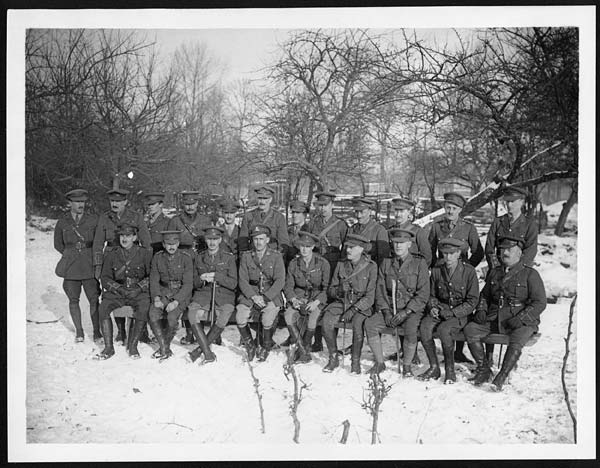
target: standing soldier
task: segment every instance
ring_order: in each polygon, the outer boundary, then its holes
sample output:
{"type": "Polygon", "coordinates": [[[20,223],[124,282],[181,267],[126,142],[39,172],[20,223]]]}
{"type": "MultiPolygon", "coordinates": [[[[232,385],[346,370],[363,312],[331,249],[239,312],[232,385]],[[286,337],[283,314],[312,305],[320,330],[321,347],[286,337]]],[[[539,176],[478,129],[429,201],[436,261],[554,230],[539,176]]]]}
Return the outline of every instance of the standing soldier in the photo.
{"type": "Polygon", "coordinates": [[[370,254],[372,259],[379,267],[384,259],[390,257],[390,248],[388,234],[384,227],[371,217],[371,211],[376,203],[372,200],[358,197],[352,200],[353,207],[358,221],[350,229],[351,233],[360,235],[370,240],[371,245],[370,254]]]}
{"type": "MultiPolygon", "coordinates": [[[[475,226],[471,223],[460,218],[459,215],[466,202],[465,198],[458,193],[450,192],[444,194],[444,208],[446,212],[445,216],[441,219],[433,223],[429,236],[433,258],[431,264],[432,268],[439,261],[443,260],[443,255],[438,250],[438,244],[440,240],[448,237],[458,239],[464,242],[464,246],[461,255],[462,260],[471,264],[474,268],[480,263],[484,256],[484,252],[477,232],[475,226]],[[470,249],[471,256],[468,255],[470,249]]],[[[464,341],[457,341],[454,356],[455,362],[473,363],[465,356],[463,351],[464,345],[464,341]]]]}
{"type": "Polygon", "coordinates": [[[127,350],[130,356],[135,359],[140,357],[137,348],[139,338],[148,319],[148,312],[150,304],[149,285],[150,266],[152,257],[151,251],[134,244],[137,239],[137,227],[129,224],[123,224],[116,230],[115,234],[118,238],[121,246],[108,252],[102,265],[102,273],[101,280],[104,291],[99,309],[100,318],[105,349],[95,357],[101,360],[108,359],[114,355],[113,338],[113,328],[110,314],[116,309],[126,305],[133,308],[135,321],[133,331],[130,335],[127,345],[127,350]]]}
{"type": "Polygon", "coordinates": [[[163,249],[163,240],[161,232],[167,230],[169,219],[163,214],[163,203],[165,194],[162,192],[149,192],[144,194],[144,200],[147,211],[145,219],[151,238],[151,244],[154,254],[163,249]]]}
{"type": "Polygon", "coordinates": [[[485,285],[481,293],[474,320],[465,327],[464,331],[471,353],[477,362],[477,369],[473,381],[476,386],[488,381],[491,376],[490,363],[484,353],[481,340],[490,333],[504,333],[509,335],[509,343],[501,368],[492,383],[497,390],[501,390],[508,375],[516,364],[521,354],[523,346],[538,329],[540,322],[540,316],[546,307],[546,297],[544,284],[538,272],[531,267],[525,265],[522,260],[523,240],[518,236],[506,236],[500,239],[499,246],[501,253],[502,265],[494,268],[487,277],[485,285]]]}
{"type": "Polygon", "coordinates": [[[268,226],[259,224],[254,227],[251,233],[254,249],[243,253],[240,260],[239,275],[239,288],[241,293],[238,299],[236,315],[236,322],[250,362],[254,357],[256,352],[248,322],[252,311],[258,309],[263,329],[263,345],[258,353],[258,361],[265,361],[274,343],[272,339],[274,323],[282,305],[281,293],[285,284],[285,267],[281,253],[268,247],[271,232],[268,226]]]}
{"type": "Polygon", "coordinates": [[[305,223],[308,210],[307,204],[299,200],[295,200],[290,203],[290,207],[292,215],[292,224],[288,228],[288,235],[290,242],[290,248],[288,249],[285,261],[286,267],[292,259],[299,253],[299,249],[296,247],[295,243],[298,238],[298,235],[301,230],[306,231],[308,227],[306,223],[305,223]]]}
{"type": "Polygon", "coordinates": [[[330,278],[330,267],[326,259],[313,251],[314,246],[318,244],[319,240],[318,236],[304,231],[299,231],[296,243],[299,249],[299,254],[289,264],[284,292],[288,302],[288,306],[284,315],[287,327],[290,333],[290,343],[296,343],[299,351],[298,361],[305,363],[311,360],[309,349],[321,311],[327,302],[327,294],[330,278]],[[304,326],[297,326],[301,315],[304,319],[304,326]]]}
{"type": "Polygon", "coordinates": [[[429,361],[429,368],[417,378],[421,380],[438,379],[440,374],[433,334],[436,328],[441,340],[444,358],[445,372],[444,383],[456,383],[453,354],[455,346],[453,335],[461,331],[467,323],[469,317],[474,310],[479,298],[479,289],[477,275],[474,267],[460,259],[463,242],[453,238],[447,238],[440,241],[439,248],[444,256],[444,262],[432,268],[430,282],[429,315],[424,316],[420,326],[421,340],[429,361]]]}
{"type": "Polygon", "coordinates": [[[234,310],[235,296],[237,285],[237,269],[234,255],[220,248],[223,237],[223,227],[209,227],[204,230],[204,235],[208,249],[198,254],[194,266],[194,291],[192,301],[188,308],[188,317],[197,341],[201,345],[189,353],[190,360],[194,362],[204,353],[206,362],[210,362],[216,359],[214,355],[210,350],[209,345],[219,339],[224,329],[227,325],[234,310]],[[210,321],[211,327],[206,337],[201,321],[210,321]]]}
{"type": "Polygon", "coordinates": [[[346,243],[347,258],[337,264],[329,289],[329,296],[335,300],[326,307],[322,320],[323,332],[329,355],[329,360],[323,372],[331,372],[340,365],[337,353],[337,339],[335,325],[340,321],[344,323],[344,335],[346,323],[352,323],[352,342],[351,351],[352,355],[351,368],[352,373],[361,374],[360,357],[363,344],[363,325],[366,318],[371,315],[374,302],[377,277],[377,265],[365,253],[371,246],[368,238],[355,234],[347,234],[346,243]]]}
{"type": "Polygon", "coordinates": [[[179,250],[180,236],[180,231],[162,231],[164,249],[156,254],[152,259],[150,274],[150,295],[152,299],[152,304],[149,311],[150,326],[159,344],[159,349],[153,353],[152,357],[162,360],[169,358],[172,354],[170,344],[177,331],[179,317],[186,308],[190,301],[193,288],[193,261],[189,250],[179,250]],[[165,334],[160,323],[165,312],[167,316],[168,327],[165,334]]]}
{"type": "Polygon", "coordinates": [[[380,333],[387,327],[402,327],[404,332],[403,353],[403,368],[402,372],[404,377],[413,377],[411,366],[417,345],[417,334],[420,322],[430,293],[429,286],[429,274],[427,265],[421,254],[410,254],[411,243],[414,239],[414,232],[408,229],[394,228],[390,231],[395,257],[384,259],[379,269],[377,283],[376,306],[378,312],[368,319],[365,326],[368,341],[375,358],[375,364],[370,372],[378,373],[385,369],[380,333]]]}
{"type": "MultiPolygon", "coordinates": [[[[206,249],[206,244],[202,234],[203,228],[212,224],[210,217],[198,211],[199,203],[199,192],[195,191],[185,191],[181,193],[181,203],[183,206],[183,211],[170,219],[168,226],[169,230],[181,231],[179,249],[188,250],[192,258],[196,257],[192,251],[200,252],[206,249]]],[[[184,309],[183,318],[183,323],[186,330],[186,335],[179,341],[183,345],[193,344],[195,341],[187,316],[187,310],[184,309]]]]}
{"type": "MultiPolygon", "coordinates": [[[[119,225],[128,224],[136,227],[136,239],[142,247],[151,251],[151,238],[146,224],[143,215],[127,207],[128,201],[127,199],[128,191],[124,189],[114,189],[107,192],[110,203],[110,210],[107,211],[100,215],[94,235],[93,248],[95,276],[99,280],[103,266],[103,257],[109,252],[119,247],[119,238],[115,233],[119,225]]],[[[116,341],[118,343],[126,344],[125,317],[119,317],[115,319],[118,331],[116,341]]]]}
{"type": "Polygon", "coordinates": [[[258,204],[257,208],[246,213],[243,218],[240,229],[240,250],[248,250],[251,248],[250,241],[251,233],[254,232],[254,227],[258,225],[265,225],[269,227],[271,233],[270,236],[269,248],[279,250],[285,256],[287,251],[290,247],[290,241],[288,235],[285,217],[280,213],[271,207],[273,194],[275,193],[274,189],[268,186],[261,186],[255,189],[258,204]]]}
{"type": "MultiPolygon", "coordinates": [[[[315,192],[317,210],[317,214],[309,221],[306,231],[316,234],[319,238],[318,251],[328,262],[330,266],[330,273],[332,276],[338,263],[342,254],[344,242],[348,231],[348,227],[345,221],[341,218],[333,214],[333,201],[336,195],[331,191],[315,192]]],[[[323,347],[321,332],[321,325],[315,331],[315,341],[311,350],[314,352],[322,351],[323,347]]]]}
{"type": "Polygon", "coordinates": [[[499,249],[497,245],[499,238],[506,236],[518,237],[522,240],[523,246],[522,263],[527,266],[532,266],[537,250],[538,227],[535,218],[527,216],[521,212],[527,193],[525,190],[515,187],[510,187],[504,192],[503,197],[507,211],[505,215],[495,218],[490,227],[487,237],[485,248],[486,259],[490,270],[501,265],[499,249]]]}
{"type": "Polygon", "coordinates": [[[79,302],[82,286],[90,305],[90,314],[93,327],[93,339],[98,341],[101,337],[98,314],[99,284],[94,275],[92,248],[94,234],[98,220],[96,215],[85,213],[85,205],[88,198],[88,191],[81,189],[75,189],[64,195],[68,201],[69,212],[57,222],[54,233],[54,247],[62,256],[56,268],[56,274],[63,279],[63,288],[69,300],[69,310],[76,332],[75,342],[82,342],[84,338],[79,302]]]}
{"type": "Polygon", "coordinates": [[[426,231],[418,225],[412,223],[410,219],[410,213],[415,204],[412,200],[400,197],[392,199],[395,216],[395,224],[393,228],[411,229],[415,234],[414,242],[411,242],[411,253],[420,253],[424,258],[428,265],[430,265],[432,260],[432,255],[431,248],[426,231]]]}
{"type": "Polygon", "coordinates": [[[239,208],[239,204],[233,200],[229,199],[225,199],[220,202],[221,213],[224,219],[222,240],[220,248],[232,254],[237,262],[239,249],[238,247],[240,227],[235,222],[237,212],[239,208]]]}

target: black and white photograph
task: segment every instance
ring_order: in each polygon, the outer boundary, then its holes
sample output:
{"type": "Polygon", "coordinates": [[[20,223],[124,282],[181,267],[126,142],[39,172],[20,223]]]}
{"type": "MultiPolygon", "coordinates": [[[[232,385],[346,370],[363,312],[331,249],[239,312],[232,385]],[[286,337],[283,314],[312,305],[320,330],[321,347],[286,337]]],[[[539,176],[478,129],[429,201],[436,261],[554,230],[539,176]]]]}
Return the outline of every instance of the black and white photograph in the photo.
{"type": "Polygon", "coordinates": [[[507,6],[495,7],[99,10],[8,10],[7,23],[7,218],[21,221],[7,232],[8,462],[83,461],[584,459],[596,457],[595,252],[595,6],[507,6]]]}

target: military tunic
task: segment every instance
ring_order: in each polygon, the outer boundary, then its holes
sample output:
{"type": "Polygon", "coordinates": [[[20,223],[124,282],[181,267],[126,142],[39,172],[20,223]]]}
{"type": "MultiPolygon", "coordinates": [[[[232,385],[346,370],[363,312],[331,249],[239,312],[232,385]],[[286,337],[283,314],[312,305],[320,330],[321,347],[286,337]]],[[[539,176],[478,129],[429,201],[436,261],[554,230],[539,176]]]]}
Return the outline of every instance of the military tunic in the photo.
{"type": "Polygon", "coordinates": [[[338,216],[332,215],[326,221],[323,215],[318,214],[306,224],[306,231],[319,236],[320,243],[318,247],[318,252],[330,263],[330,274],[333,275],[338,262],[342,256],[343,247],[348,231],[348,227],[345,221],[338,216]]]}
{"type": "Polygon", "coordinates": [[[307,224],[305,223],[300,226],[291,224],[293,225],[288,226],[288,235],[290,242],[290,246],[286,253],[285,264],[288,265],[292,260],[295,256],[299,254],[299,250],[296,244],[298,237],[299,231],[307,231],[307,224]]]}
{"type": "Polygon", "coordinates": [[[192,257],[187,251],[178,250],[172,255],[165,251],[159,251],[152,259],[150,274],[150,295],[152,300],[152,304],[150,310],[150,319],[155,322],[162,317],[164,308],[168,303],[175,300],[178,302],[178,306],[167,314],[170,325],[176,325],[178,318],[186,308],[190,301],[193,288],[193,269],[194,267],[192,257]],[[161,298],[162,308],[157,308],[154,304],[154,300],[157,296],[161,298]]]}
{"type": "Polygon", "coordinates": [[[384,258],[389,258],[391,253],[388,234],[385,228],[375,220],[371,219],[365,224],[356,223],[350,228],[351,233],[360,235],[371,240],[371,248],[369,253],[372,259],[378,266],[382,263],[384,258]]]}
{"type": "Polygon", "coordinates": [[[153,218],[149,216],[145,216],[145,220],[148,227],[149,232],[151,240],[151,245],[154,253],[163,250],[162,240],[162,236],[161,232],[168,230],[169,219],[161,210],[158,215],[153,218]]]}
{"type": "Polygon", "coordinates": [[[468,341],[478,340],[490,333],[505,333],[509,334],[511,344],[515,344],[522,347],[533,333],[537,331],[539,326],[541,313],[545,310],[547,303],[544,284],[538,272],[531,267],[526,266],[521,262],[508,269],[503,266],[494,268],[487,277],[485,285],[481,293],[474,322],[469,323],[465,328],[465,334],[468,341]],[[514,317],[518,317],[516,326],[506,323],[514,317]],[[484,321],[478,319],[479,314],[486,318],[484,323],[476,323],[484,321]]]}
{"type": "Polygon", "coordinates": [[[139,244],[146,249],[151,249],[151,240],[149,231],[142,214],[127,207],[119,218],[116,213],[109,210],[103,213],[99,218],[95,233],[92,247],[94,258],[94,265],[101,265],[103,261],[103,254],[120,246],[119,237],[115,235],[115,231],[120,224],[129,224],[136,227],[138,231],[137,236],[139,244]]]}
{"type": "Polygon", "coordinates": [[[272,249],[278,249],[285,253],[291,246],[288,234],[285,218],[282,214],[270,207],[267,212],[263,212],[257,208],[244,214],[240,228],[239,239],[239,250],[250,250],[252,247],[252,242],[249,233],[252,232],[256,225],[265,225],[269,227],[271,232],[270,239],[268,246],[272,249]]]}
{"type": "Polygon", "coordinates": [[[477,232],[475,226],[471,223],[460,218],[453,224],[445,217],[439,220],[434,221],[429,235],[429,241],[431,245],[432,257],[432,267],[439,261],[443,259],[442,253],[438,251],[438,245],[439,241],[447,237],[463,240],[465,247],[461,253],[461,258],[475,267],[480,263],[484,256],[484,252],[477,232]],[[468,256],[469,248],[471,253],[470,257],[468,256]]]}
{"type": "Polygon", "coordinates": [[[326,259],[314,252],[308,266],[300,255],[297,256],[289,263],[284,292],[288,302],[288,307],[285,313],[286,323],[290,324],[296,321],[298,311],[292,307],[291,299],[297,298],[305,304],[317,300],[320,302],[319,309],[309,313],[308,328],[314,330],[320,315],[320,310],[327,304],[327,292],[331,275],[330,274],[330,266],[326,259]]]}
{"type": "Polygon", "coordinates": [[[423,257],[428,265],[430,265],[432,261],[431,245],[429,241],[427,233],[424,229],[417,225],[408,221],[404,223],[394,225],[393,228],[398,228],[410,230],[415,234],[415,239],[411,242],[410,253],[420,253],[423,257]]]}
{"type": "Polygon", "coordinates": [[[94,235],[98,221],[97,215],[83,213],[78,223],[76,223],[71,213],[69,212],[57,222],[54,232],[54,246],[56,250],[62,254],[61,262],[59,269],[63,270],[59,276],[71,280],[77,280],[94,279],[94,274],[92,250],[94,235]]]}
{"type": "Polygon", "coordinates": [[[437,329],[443,344],[449,348],[454,346],[452,335],[462,330],[478,303],[479,293],[478,278],[474,267],[469,264],[459,260],[453,272],[449,271],[445,263],[438,264],[431,270],[430,287],[429,309],[436,308],[441,309],[438,319],[429,314],[422,319],[420,327],[422,342],[431,341],[433,337],[433,331],[437,329]],[[442,317],[442,311],[453,314],[447,318],[442,317]]]}
{"type": "Polygon", "coordinates": [[[110,312],[117,308],[127,305],[133,307],[135,319],[147,321],[150,302],[149,287],[149,278],[152,255],[151,251],[134,244],[129,250],[119,247],[106,253],[102,268],[101,280],[104,290],[99,311],[101,320],[108,319],[110,312]]]}
{"type": "Polygon", "coordinates": [[[502,265],[498,256],[498,243],[500,238],[506,236],[518,237],[522,239],[523,244],[521,261],[528,266],[532,266],[537,250],[538,226],[534,218],[522,214],[515,220],[511,223],[509,214],[495,218],[490,227],[487,237],[485,248],[486,259],[490,268],[502,265]]]}
{"type": "Polygon", "coordinates": [[[238,278],[239,289],[241,293],[238,300],[236,319],[239,326],[245,326],[249,318],[253,304],[252,297],[256,295],[262,295],[267,305],[262,311],[262,323],[267,328],[271,327],[283,303],[281,295],[285,282],[286,273],[282,253],[267,247],[260,260],[256,251],[243,252],[241,257],[238,278]]]}
{"type": "Polygon", "coordinates": [[[222,237],[221,248],[226,252],[233,254],[235,259],[238,260],[239,247],[238,245],[239,241],[239,237],[240,229],[238,225],[234,224],[231,230],[231,234],[228,230],[228,225],[224,224],[221,226],[224,230],[222,237]]]}
{"type": "Polygon", "coordinates": [[[206,249],[206,243],[203,234],[203,229],[212,225],[211,218],[204,214],[197,212],[192,216],[189,216],[186,212],[181,212],[171,218],[168,224],[168,230],[176,230],[181,231],[180,238],[180,248],[187,249],[195,249],[200,252],[206,249]]]}
{"type": "Polygon", "coordinates": [[[211,255],[208,250],[197,255],[194,267],[194,291],[192,301],[189,308],[188,315],[191,322],[197,323],[203,320],[209,320],[208,312],[210,312],[213,283],[204,281],[200,278],[202,274],[215,272],[215,295],[214,299],[217,325],[222,329],[226,326],[234,310],[235,296],[238,280],[235,258],[232,254],[219,249],[215,255],[211,255]]]}

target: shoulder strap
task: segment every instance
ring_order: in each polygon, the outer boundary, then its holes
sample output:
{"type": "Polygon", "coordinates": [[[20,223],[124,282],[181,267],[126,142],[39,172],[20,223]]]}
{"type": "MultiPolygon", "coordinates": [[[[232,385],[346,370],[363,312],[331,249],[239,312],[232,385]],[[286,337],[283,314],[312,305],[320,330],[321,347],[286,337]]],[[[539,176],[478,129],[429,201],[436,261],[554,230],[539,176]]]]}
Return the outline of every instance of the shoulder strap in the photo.
{"type": "Polygon", "coordinates": [[[326,238],[326,234],[338,224],[341,220],[342,219],[337,218],[334,223],[330,224],[323,229],[318,235],[319,239],[323,240],[324,239],[326,238]]]}

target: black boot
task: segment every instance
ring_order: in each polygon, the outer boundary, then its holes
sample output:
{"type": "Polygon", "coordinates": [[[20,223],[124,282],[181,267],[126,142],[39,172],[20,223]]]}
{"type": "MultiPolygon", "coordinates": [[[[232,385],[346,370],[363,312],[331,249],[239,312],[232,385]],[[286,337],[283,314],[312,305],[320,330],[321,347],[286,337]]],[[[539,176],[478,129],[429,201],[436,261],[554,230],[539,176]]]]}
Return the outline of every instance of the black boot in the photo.
{"type": "Polygon", "coordinates": [[[302,339],[300,337],[300,333],[295,324],[288,325],[288,327],[290,342],[296,345],[296,351],[292,357],[292,362],[298,361],[302,363],[308,363],[311,359],[310,354],[307,352],[302,339]]]}
{"type": "Polygon", "coordinates": [[[422,374],[417,377],[420,380],[436,380],[441,377],[441,373],[437,357],[435,344],[433,340],[429,341],[423,341],[422,344],[427,356],[429,364],[429,368],[422,374]]]}
{"type": "Polygon", "coordinates": [[[126,344],[126,338],[127,336],[125,326],[125,321],[126,321],[125,317],[116,317],[115,322],[117,326],[117,335],[115,341],[117,343],[124,345],[126,344]]]}
{"type": "Polygon", "coordinates": [[[305,329],[306,330],[302,339],[303,350],[298,358],[298,362],[302,363],[306,363],[311,362],[312,358],[310,354],[310,345],[312,341],[314,334],[314,330],[305,329]]]}
{"type": "Polygon", "coordinates": [[[142,329],[141,336],[140,334],[139,342],[147,344],[151,344],[153,341],[154,340],[150,339],[147,326],[144,326],[142,329]]]}
{"type": "Polygon", "coordinates": [[[170,348],[170,345],[176,334],[178,328],[178,324],[176,323],[173,325],[169,325],[164,336],[164,351],[163,355],[159,357],[159,360],[162,361],[171,357],[173,353],[170,348]]]}
{"type": "Polygon", "coordinates": [[[274,344],[272,337],[275,328],[263,328],[263,344],[259,351],[258,356],[258,361],[263,362],[267,359],[268,355],[274,344]]]}
{"type": "Polygon", "coordinates": [[[129,325],[127,335],[127,337],[126,350],[129,355],[129,350],[132,342],[133,332],[135,325],[136,319],[132,318],[129,321],[129,325]]]}
{"type": "Polygon", "coordinates": [[[473,361],[467,358],[464,353],[463,351],[465,342],[463,341],[456,341],[456,349],[453,354],[453,361],[461,363],[473,364],[473,361]]]}
{"type": "Polygon", "coordinates": [[[311,351],[314,352],[318,352],[323,351],[323,346],[322,327],[318,325],[314,331],[314,342],[311,347],[311,351]]]}
{"type": "Polygon", "coordinates": [[[469,349],[475,360],[477,365],[475,374],[472,378],[468,379],[471,380],[475,386],[479,386],[486,382],[490,379],[491,375],[491,371],[484,350],[483,344],[479,341],[475,342],[468,342],[469,349]]]}
{"type": "Polygon", "coordinates": [[[213,324],[210,329],[207,335],[207,339],[209,344],[220,344],[220,338],[222,333],[224,329],[215,324],[213,324]],[[219,341],[219,343],[216,342],[219,341]]]}
{"type": "Polygon", "coordinates": [[[421,365],[421,361],[419,356],[418,353],[418,343],[417,341],[417,346],[415,349],[414,358],[413,356],[412,364],[417,366],[421,365]]]}
{"type": "Polygon", "coordinates": [[[98,309],[99,305],[98,302],[98,298],[92,303],[90,303],[90,312],[91,320],[93,328],[93,340],[96,341],[102,338],[102,334],[100,329],[100,325],[98,309]]]}
{"type": "Polygon", "coordinates": [[[386,367],[385,363],[380,363],[376,362],[368,372],[370,373],[368,374],[378,374],[382,372],[386,369],[386,367]]]}
{"type": "Polygon", "coordinates": [[[329,360],[327,365],[323,368],[323,372],[329,373],[339,366],[339,360],[338,355],[337,342],[335,332],[336,328],[330,331],[332,332],[327,332],[322,335],[325,340],[329,355],[329,360]]]}
{"type": "Polygon", "coordinates": [[[187,345],[192,344],[196,342],[195,339],[191,326],[190,322],[187,320],[183,320],[186,332],[185,336],[181,338],[180,343],[182,345],[187,345]]]}
{"type": "Polygon", "coordinates": [[[451,347],[443,346],[444,361],[445,373],[444,380],[444,384],[452,384],[456,382],[456,378],[454,364],[454,346],[451,347]]]}
{"type": "Polygon", "coordinates": [[[208,340],[203,328],[203,325],[199,323],[191,323],[190,326],[196,340],[199,344],[201,350],[205,357],[204,362],[208,363],[216,361],[216,356],[211,352],[208,340]]]}
{"type": "Polygon", "coordinates": [[[130,357],[134,359],[139,359],[140,355],[137,348],[138,342],[143,331],[146,327],[146,322],[139,320],[135,320],[135,324],[132,333],[130,333],[130,340],[128,350],[130,357]]]}
{"type": "Polygon", "coordinates": [[[163,329],[161,321],[149,321],[150,326],[160,348],[154,352],[151,357],[161,359],[167,354],[166,338],[163,329]]]}
{"type": "Polygon", "coordinates": [[[110,317],[101,321],[102,332],[104,339],[104,347],[103,351],[96,355],[96,359],[105,360],[113,356],[115,352],[113,345],[113,329],[112,320],[110,317]]]}
{"type": "Polygon", "coordinates": [[[323,368],[323,372],[330,373],[336,368],[339,366],[339,360],[337,350],[334,354],[329,353],[329,357],[328,364],[323,368]]]}
{"type": "Polygon", "coordinates": [[[256,349],[255,344],[249,327],[247,324],[243,327],[238,327],[240,333],[241,341],[245,348],[247,353],[248,361],[252,361],[254,358],[256,353],[256,349]]]}
{"type": "Polygon", "coordinates": [[[361,372],[360,360],[361,356],[364,339],[363,339],[362,334],[360,338],[354,337],[358,339],[353,339],[352,345],[351,356],[351,373],[360,374],[361,372]]]}
{"type": "Polygon", "coordinates": [[[509,374],[516,364],[521,355],[521,349],[514,346],[509,345],[506,352],[503,360],[501,369],[496,376],[492,382],[492,384],[497,391],[501,391],[504,384],[509,374]]]}

